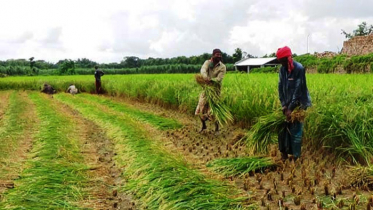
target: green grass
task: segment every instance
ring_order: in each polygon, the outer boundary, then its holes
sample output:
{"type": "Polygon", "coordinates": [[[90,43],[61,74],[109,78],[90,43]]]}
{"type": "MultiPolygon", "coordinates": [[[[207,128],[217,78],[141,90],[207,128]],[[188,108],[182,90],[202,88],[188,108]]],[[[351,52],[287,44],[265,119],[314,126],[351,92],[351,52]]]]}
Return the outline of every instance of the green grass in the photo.
{"type": "Polygon", "coordinates": [[[37,107],[37,114],[40,119],[39,131],[34,142],[30,158],[26,163],[26,168],[15,182],[15,188],[7,191],[0,204],[0,209],[79,209],[74,203],[82,198],[84,195],[82,188],[87,180],[85,178],[83,173],[87,170],[87,166],[81,162],[82,158],[77,145],[77,140],[74,134],[73,122],[65,117],[63,113],[58,113],[52,104],[53,102],[45,97],[37,93],[31,93],[30,97],[37,107]]]}
{"type": "Polygon", "coordinates": [[[223,182],[208,179],[203,175],[184,162],[181,157],[177,157],[166,151],[161,142],[151,140],[146,131],[142,129],[141,123],[126,113],[113,110],[101,110],[99,103],[87,103],[83,104],[79,98],[64,94],[59,94],[54,97],[67,104],[82,113],[82,115],[95,122],[108,131],[108,136],[116,142],[117,162],[119,167],[125,167],[123,174],[127,182],[125,186],[125,190],[130,191],[136,198],[141,200],[142,208],[153,209],[231,209],[242,208],[241,204],[242,198],[237,198],[237,192],[223,182]]]}
{"type": "Polygon", "coordinates": [[[113,110],[123,113],[125,113],[133,118],[143,122],[149,123],[151,125],[161,130],[163,130],[181,128],[182,126],[179,122],[174,119],[167,118],[149,113],[147,112],[140,111],[140,110],[128,107],[126,104],[118,102],[115,101],[105,97],[99,97],[95,95],[81,94],[77,94],[76,97],[84,99],[95,102],[97,102],[102,105],[110,108],[113,110]]]}
{"type": "Polygon", "coordinates": [[[276,165],[272,160],[272,159],[265,157],[257,157],[253,156],[251,157],[242,157],[236,158],[220,159],[216,159],[207,164],[207,168],[208,167],[212,168],[212,170],[223,175],[227,177],[232,176],[242,176],[251,172],[259,171],[264,172],[264,170],[268,168],[275,167],[276,165]]]}

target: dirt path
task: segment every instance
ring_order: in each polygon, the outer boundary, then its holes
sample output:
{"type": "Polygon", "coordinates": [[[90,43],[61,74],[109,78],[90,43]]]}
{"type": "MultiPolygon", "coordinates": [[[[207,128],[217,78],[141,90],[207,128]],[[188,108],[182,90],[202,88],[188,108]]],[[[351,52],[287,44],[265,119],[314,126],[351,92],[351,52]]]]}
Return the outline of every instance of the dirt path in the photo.
{"type": "Polygon", "coordinates": [[[114,145],[106,135],[105,131],[91,121],[84,118],[76,111],[67,106],[68,105],[62,105],[65,112],[76,123],[76,127],[82,142],[81,148],[82,148],[81,152],[84,156],[85,162],[90,166],[90,170],[88,172],[90,180],[89,186],[86,190],[90,195],[90,199],[81,201],[80,204],[81,207],[97,209],[122,209],[127,210],[136,209],[135,204],[132,200],[131,197],[119,191],[117,187],[124,185],[124,181],[120,177],[121,171],[114,163],[113,159],[116,154],[114,152],[114,145]]]}

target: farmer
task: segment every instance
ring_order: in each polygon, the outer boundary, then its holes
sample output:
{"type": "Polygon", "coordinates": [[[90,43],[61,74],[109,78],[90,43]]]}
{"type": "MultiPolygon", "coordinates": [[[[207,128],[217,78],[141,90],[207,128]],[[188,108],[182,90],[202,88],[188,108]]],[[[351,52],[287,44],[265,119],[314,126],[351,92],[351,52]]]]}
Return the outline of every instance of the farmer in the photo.
{"type": "Polygon", "coordinates": [[[76,85],[71,84],[66,91],[66,92],[71,94],[74,95],[78,93],[78,89],[74,86],[76,85]]]}
{"type": "Polygon", "coordinates": [[[279,149],[283,160],[287,159],[289,154],[293,155],[294,160],[296,160],[300,157],[301,153],[304,111],[311,106],[311,100],[306,83],[305,70],[303,66],[300,63],[293,61],[291,49],[286,46],[282,48],[279,48],[276,54],[278,61],[283,65],[280,69],[278,87],[279,97],[282,107],[282,111],[286,118],[285,128],[283,134],[279,136],[279,149]]]}
{"type": "Polygon", "coordinates": [[[56,93],[56,90],[50,85],[46,83],[45,82],[43,88],[41,92],[48,94],[51,94],[49,95],[56,93]]]}
{"type": "Polygon", "coordinates": [[[97,94],[101,93],[101,76],[105,75],[104,74],[104,72],[102,70],[98,69],[98,66],[95,66],[95,72],[94,74],[95,78],[96,92],[97,94]]]}
{"type": "MultiPolygon", "coordinates": [[[[211,79],[212,80],[218,83],[217,89],[216,90],[220,96],[220,94],[222,81],[226,72],[226,66],[222,62],[222,53],[220,49],[214,49],[212,53],[212,57],[210,60],[206,60],[203,65],[200,71],[203,78],[207,84],[211,83],[211,79]]],[[[199,97],[199,101],[194,115],[199,115],[202,125],[201,130],[198,132],[203,132],[207,128],[206,123],[207,120],[212,120],[213,118],[210,113],[210,108],[208,103],[207,103],[205,94],[202,92],[199,97]]],[[[217,121],[215,121],[215,135],[219,135],[219,125],[217,121]]]]}

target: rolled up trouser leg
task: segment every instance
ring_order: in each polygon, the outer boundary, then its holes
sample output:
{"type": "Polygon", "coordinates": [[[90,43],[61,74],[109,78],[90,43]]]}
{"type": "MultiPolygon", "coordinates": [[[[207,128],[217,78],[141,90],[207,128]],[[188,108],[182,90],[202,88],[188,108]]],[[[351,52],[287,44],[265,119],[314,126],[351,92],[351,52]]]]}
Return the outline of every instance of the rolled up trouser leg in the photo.
{"type": "Polygon", "coordinates": [[[295,122],[290,124],[289,128],[291,136],[291,142],[292,154],[293,154],[295,158],[299,158],[301,154],[302,137],[303,131],[303,123],[296,121],[295,122]]]}

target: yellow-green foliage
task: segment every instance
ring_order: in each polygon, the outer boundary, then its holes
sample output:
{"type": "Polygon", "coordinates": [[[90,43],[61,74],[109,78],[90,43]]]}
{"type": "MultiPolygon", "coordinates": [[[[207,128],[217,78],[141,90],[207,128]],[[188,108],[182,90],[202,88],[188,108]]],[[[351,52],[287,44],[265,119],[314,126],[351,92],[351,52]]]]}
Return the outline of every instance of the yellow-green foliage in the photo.
{"type": "MultiPolygon", "coordinates": [[[[373,110],[373,75],[368,74],[362,75],[350,75],[316,74],[307,76],[307,82],[313,105],[309,110],[305,125],[305,131],[304,136],[313,140],[308,142],[318,147],[322,145],[333,148],[341,154],[349,155],[357,160],[363,159],[367,160],[373,153],[373,120],[372,116],[373,110]]],[[[102,79],[103,88],[109,95],[138,98],[150,102],[175,107],[193,114],[198,100],[198,96],[201,91],[200,87],[195,82],[193,74],[163,74],[161,75],[105,75],[102,79]]],[[[277,86],[278,74],[228,74],[223,81],[222,94],[222,100],[230,109],[236,122],[241,122],[245,125],[249,126],[256,122],[258,117],[270,114],[280,109],[277,86]]],[[[40,89],[44,82],[48,82],[59,91],[64,91],[71,83],[76,85],[81,91],[94,92],[94,76],[65,76],[57,77],[44,77],[9,77],[0,79],[0,89],[31,89],[36,90],[40,89]]]]}

